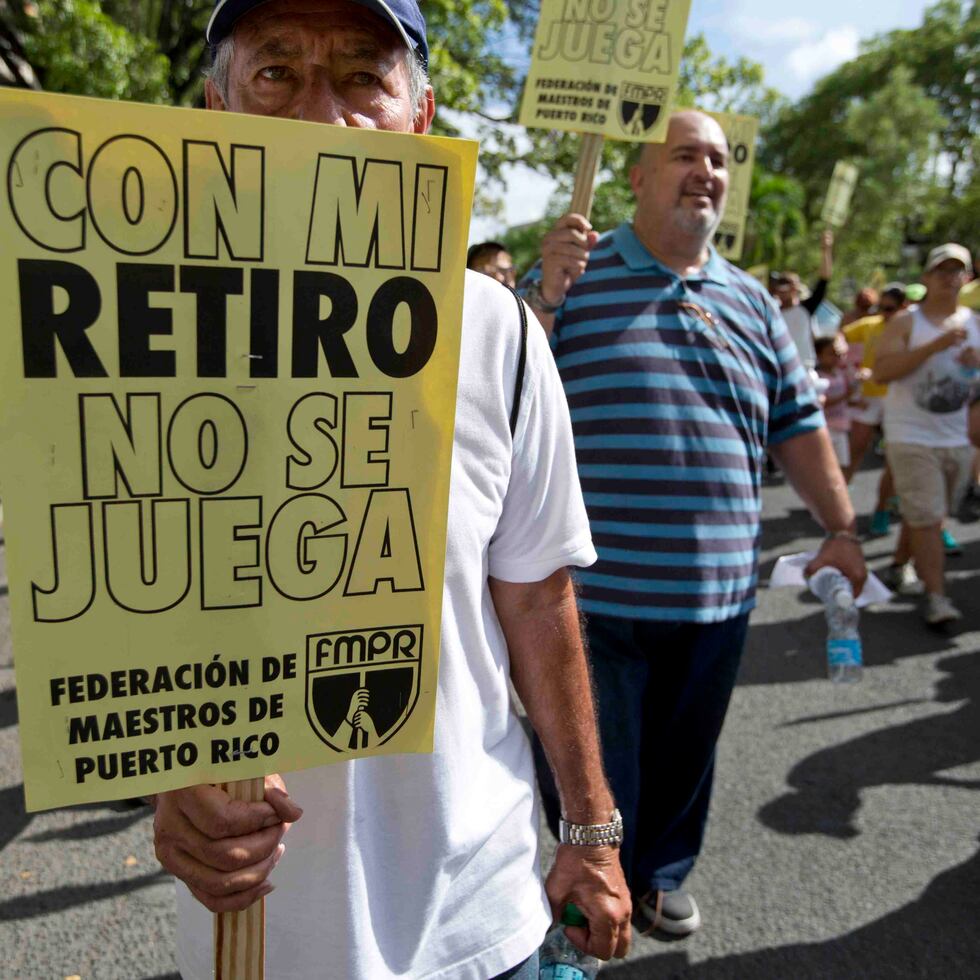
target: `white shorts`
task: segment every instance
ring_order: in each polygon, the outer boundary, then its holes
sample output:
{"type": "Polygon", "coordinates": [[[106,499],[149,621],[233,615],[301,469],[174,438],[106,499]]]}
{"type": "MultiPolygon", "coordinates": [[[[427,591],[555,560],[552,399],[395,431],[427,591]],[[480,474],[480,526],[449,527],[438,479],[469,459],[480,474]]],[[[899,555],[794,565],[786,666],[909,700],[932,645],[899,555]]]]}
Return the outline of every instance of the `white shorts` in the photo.
{"type": "Polygon", "coordinates": [[[851,420],[869,427],[876,427],[882,425],[884,414],[884,397],[863,397],[864,405],[851,407],[851,420]]]}
{"type": "Polygon", "coordinates": [[[836,454],[841,467],[846,467],[850,465],[850,441],[848,432],[835,429],[828,428],[828,431],[832,445],[836,454]]]}

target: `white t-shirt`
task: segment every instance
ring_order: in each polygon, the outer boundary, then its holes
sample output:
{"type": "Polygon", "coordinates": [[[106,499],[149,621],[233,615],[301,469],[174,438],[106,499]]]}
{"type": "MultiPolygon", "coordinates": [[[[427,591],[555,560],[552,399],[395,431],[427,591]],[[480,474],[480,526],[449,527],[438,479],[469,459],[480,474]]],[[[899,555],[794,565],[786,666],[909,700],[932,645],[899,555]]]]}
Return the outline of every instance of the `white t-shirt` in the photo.
{"type": "MultiPolygon", "coordinates": [[[[957,324],[966,328],[968,335],[965,342],[934,354],[907,376],[890,382],[884,404],[884,428],[887,441],[948,448],[968,445],[968,404],[976,382],[975,373],[963,368],[956,360],[967,346],[980,350],[980,321],[975,313],[961,306],[955,315],[957,324]]],[[[907,349],[913,350],[929,343],[946,331],[930,321],[918,307],[911,307],[913,322],[907,349]]]]}
{"type": "MultiPolygon", "coordinates": [[[[266,975],[274,980],[381,980],[388,978],[486,980],[526,959],[539,945],[552,919],[540,880],[533,767],[529,744],[510,698],[508,653],[487,586],[487,575],[510,582],[539,581],[565,565],[588,566],[596,559],[580,489],[566,401],[543,331],[529,312],[527,364],[519,422],[512,442],[509,421],[519,348],[518,313],[514,297],[491,278],[468,271],[464,301],[462,348],[452,470],[434,752],[430,755],[403,755],[353,761],[284,775],[290,794],[306,812],[285,837],[286,851],[271,878],[277,889],[267,900],[266,975]]],[[[178,882],[178,965],[185,980],[212,977],[212,915],[178,882]]]]}
{"type": "Polygon", "coordinates": [[[812,369],[816,363],[816,359],[813,335],[813,318],[807,309],[800,304],[779,310],[782,316],[797,349],[800,360],[805,368],[812,369]]]}

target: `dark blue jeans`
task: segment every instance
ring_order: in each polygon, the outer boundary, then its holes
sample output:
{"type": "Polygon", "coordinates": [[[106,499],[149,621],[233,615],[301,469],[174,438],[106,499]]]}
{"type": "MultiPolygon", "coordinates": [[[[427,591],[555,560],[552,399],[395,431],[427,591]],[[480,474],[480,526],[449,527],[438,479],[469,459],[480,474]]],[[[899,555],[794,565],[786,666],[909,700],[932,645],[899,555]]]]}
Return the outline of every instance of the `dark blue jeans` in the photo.
{"type": "MultiPolygon", "coordinates": [[[[632,892],[639,897],[651,889],[676,890],[692,869],[702,844],[711,794],[716,745],[736,679],[747,630],[748,613],[713,625],[634,620],[594,615],[587,618],[586,627],[606,773],[624,821],[624,841],[620,857],[632,892]]],[[[535,745],[539,782],[549,824],[556,833],[559,811],[557,793],[538,741],[535,745]]]]}

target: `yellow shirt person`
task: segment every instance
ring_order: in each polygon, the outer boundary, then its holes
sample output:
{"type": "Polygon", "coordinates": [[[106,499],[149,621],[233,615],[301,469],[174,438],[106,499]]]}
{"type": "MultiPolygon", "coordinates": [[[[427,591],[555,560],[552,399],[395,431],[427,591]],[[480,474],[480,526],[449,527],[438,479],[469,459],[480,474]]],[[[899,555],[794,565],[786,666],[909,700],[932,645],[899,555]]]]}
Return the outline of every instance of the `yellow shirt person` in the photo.
{"type": "MultiPolygon", "coordinates": [[[[877,314],[858,319],[844,328],[843,332],[855,358],[860,355],[860,367],[873,370],[877,346],[886,324],[885,316],[877,314]]],[[[862,397],[867,398],[883,398],[887,392],[887,386],[876,383],[869,377],[862,383],[862,397]]]]}

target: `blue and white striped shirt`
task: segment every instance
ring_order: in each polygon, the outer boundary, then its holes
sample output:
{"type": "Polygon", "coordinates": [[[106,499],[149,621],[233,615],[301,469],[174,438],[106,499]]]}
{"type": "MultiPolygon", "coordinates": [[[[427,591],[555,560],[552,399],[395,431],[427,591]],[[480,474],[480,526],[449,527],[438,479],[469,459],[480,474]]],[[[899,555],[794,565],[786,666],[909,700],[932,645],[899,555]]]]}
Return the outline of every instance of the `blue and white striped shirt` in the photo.
{"type": "MultiPolygon", "coordinates": [[[[817,398],[783,321],[759,283],[712,252],[700,274],[683,279],[650,256],[627,223],[600,238],[585,272],[573,286],[556,317],[552,346],[570,407],[580,477],[599,561],[578,572],[584,611],[622,617],[674,621],[717,622],[745,612],[754,606],[761,499],[760,487],[766,447],[824,425],[817,398]]],[[[535,268],[526,281],[540,276],[535,268]]]]}

